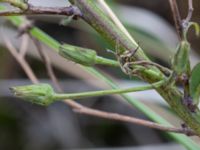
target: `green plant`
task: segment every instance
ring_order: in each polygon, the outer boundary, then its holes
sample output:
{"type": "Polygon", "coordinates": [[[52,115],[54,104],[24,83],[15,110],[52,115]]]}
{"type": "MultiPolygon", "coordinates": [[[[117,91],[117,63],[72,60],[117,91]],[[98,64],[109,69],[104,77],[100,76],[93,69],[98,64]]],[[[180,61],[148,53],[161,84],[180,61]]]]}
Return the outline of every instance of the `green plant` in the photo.
{"type": "MultiPolygon", "coordinates": [[[[190,19],[186,18],[183,27],[181,23],[177,24],[183,29],[179,32],[185,36],[181,36],[181,40],[179,49],[174,58],[172,71],[158,64],[151,62],[144,53],[143,51],[126,31],[122,26],[119,31],[119,25],[105,14],[102,10],[99,9],[94,1],[88,0],[70,0],[74,6],[65,9],[73,13],[64,13],[70,15],[74,15],[75,18],[80,18],[87,22],[90,25],[115,48],[118,62],[97,56],[95,51],[90,50],[69,45],[61,45],[56,41],[37,28],[31,26],[29,33],[40,41],[46,44],[54,49],[65,57],[80,64],[85,65],[83,68],[94,75],[104,80],[114,88],[118,87],[105,76],[96,71],[93,67],[96,64],[101,64],[118,67],[121,67],[125,74],[137,76],[139,78],[152,84],[148,88],[153,88],[157,90],[164,99],[168,102],[171,107],[190,128],[194,130],[195,134],[200,135],[200,128],[199,111],[197,107],[199,97],[198,93],[199,85],[199,80],[197,76],[199,69],[195,67],[190,78],[191,71],[189,65],[188,51],[190,50],[190,46],[185,37],[189,24],[188,24],[190,19]],[[184,94],[179,90],[176,84],[176,79],[180,78],[182,82],[184,76],[184,94]],[[196,100],[194,105],[189,96],[196,100]],[[159,87],[154,85],[159,82],[159,87]],[[92,66],[92,67],[85,67],[87,66],[92,66]]],[[[39,13],[33,6],[25,7],[29,5],[29,4],[23,1],[17,1],[17,3],[11,3],[11,4],[22,9],[20,12],[3,12],[2,15],[29,14],[48,13],[44,7],[39,13]]],[[[128,101],[144,112],[147,111],[146,113],[151,119],[163,124],[168,125],[168,123],[159,116],[145,106],[133,100],[125,95],[123,95],[128,101]]],[[[171,133],[169,134],[190,149],[194,149],[200,146],[198,146],[189,142],[190,140],[185,137],[171,133]]],[[[28,20],[24,18],[20,17],[7,17],[14,25],[19,26],[28,20]]],[[[127,89],[123,90],[118,89],[109,91],[118,91],[115,93],[127,92],[127,89]]],[[[52,8],[51,14],[58,13],[59,11],[54,9],[52,8]]],[[[75,97],[68,97],[62,95],[62,98],[77,98],[75,97]]],[[[103,94],[110,94],[107,92],[103,91],[103,94]]],[[[60,11],[62,15],[64,12],[60,11]]],[[[15,92],[17,88],[14,88],[15,92]]],[[[78,95],[78,93],[73,95],[78,95]]]]}

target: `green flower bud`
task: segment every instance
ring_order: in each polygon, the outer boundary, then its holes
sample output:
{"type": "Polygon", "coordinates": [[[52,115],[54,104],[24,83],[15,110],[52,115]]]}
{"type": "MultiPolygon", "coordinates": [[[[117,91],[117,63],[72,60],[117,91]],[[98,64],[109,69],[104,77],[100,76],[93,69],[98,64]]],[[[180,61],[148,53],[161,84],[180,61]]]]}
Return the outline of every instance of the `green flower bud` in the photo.
{"type": "Polygon", "coordinates": [[[172,68],[175,72],[177,76],[180,76],[185,73],[185,74],[189,74],[190,70],[189,55],[190,48],[190,44],[186,41],[181,41],[179,45],[176,53],[173,59],[172,66],[173,64],[172,68]]]}
{"type": "Polygon", "coordinates": [[[46,84],[33,84],[35,85],[19,86],[10,88],[10,89],[14,95],[23,99],[30,102],[40,105],[46,106],[50,104],[54,101],[54,91],[50,85],[46,84]]]}
{"type": "Polygon", "coordinates": [[[96,59],[97,55],[95,51],[94,50],[78,47],[72,46],[67,44],[63,44],[60,48],[59,50],[59,54],[65,58],[67,58],[67,59],[79,64],[87,66],[91,66],[95,64],[96,63],[96,59]]]}

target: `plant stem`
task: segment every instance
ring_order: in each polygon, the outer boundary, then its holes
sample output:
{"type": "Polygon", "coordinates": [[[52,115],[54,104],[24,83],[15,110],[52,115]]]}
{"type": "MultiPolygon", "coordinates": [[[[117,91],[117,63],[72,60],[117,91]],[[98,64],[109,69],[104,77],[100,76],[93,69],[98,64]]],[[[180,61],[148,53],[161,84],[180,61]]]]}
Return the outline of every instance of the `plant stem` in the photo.
{"type": "Polygon", "coordinates": [[[100,64],[109,66],[114,67],[119,67],[119,62],[114,60],[108,59],[100,56],[96,56],[96,64],[100,64]]]}
{"type": "Polygon", "coordinates": [[[128,37],[134,44],[138,45],[134,39],[132,37],[125,27],[123,25],[121,22],[112,10],[105,1],[106,0],[98,0],[99,3],[104,9],[107,13],[108,15],[116,25],[118,28],[119,26],[119,30],[120,28],[128,37]]]}
{"type": "Polygon", "coordinates": [[[62,45],[59,49],[59,54],[63,57],[76,63],[86,66],[102,65],[105,65],[115,67],[120,67],[120,66],[118,62],[119,61],[113,60],[99,56],[98,55],[95,50],[90,49],[86,48],[78,47],[79,46],[74,46],[67,44],[62,44],[62,45]]]}
{"type": "MultiPolygon", "coordinates": [[[[73,6],[65,7],[41,7],[29,5],[27,4],[23,4],[26,6],[27,5],[28,7],[27,9],[23,9],[19,11],[20,10],[6,11],[0,12],[0,16],[5,16],[22,15],[40,15],[38,14],[46,15],[44,14],[49,15],[58,15],[73,16],[73,15],[78,17],[81,16],[81,13],[78,8],[73,6]]],[[[23,7],[24,7],[24,6],[20,6],[23,7]]]]}
{"type": "MultiPolygon", "coordinates": [[[[123,115],[116,113],[114,113],[103,111],[98,110],[87,107],[84,106],[74,101],[64,100],[64,102],[72,108],[74,112],[78,113],[106,119],[115,120],[123,122],[133,123],[134,124],[151,128],[163,131],[168,132],[180,133],[192,136],[196,134],[195,133],[193,130],[189,129],[181,128],[171,127],[164,125],[145,120],[137,118],[130,116],[123,115]]],[[[43,52],[40,46],[38,45],[40,45],[39,41],[35,43],[37,47],[41,54],[41,57],[45,60],[43,60],[47,69],[49,76],[54,84],[54,85],[58,91],[62,91],[62,89],[59,84],[51,66],[48,56],[45,52],[43,52]]],[[[25,55],[26,51],[22,50],[23,48],[22,46],[19,53],[18,51],[17,53],[17,49],[13,48],[15,49],[11,48],[14,46],[12,44],[8,39],[6,39],[4,40],[8,49],[17,60],[19,59],[23,59],[24,60],[23,63],[28,66],[29,66],[26,60],[25,59],[25,55]],[[10,46],[8,45],[12,45],[12,46],[10,46]]],[[[26,73],[28,72],[26,67],[20,63],[20,64],[22,68],[26,73]]],[[[27,75],[34,84],[35,82],[30,75],[30,74],[27,74],[27,75]]],[[[35,74],[34,73],[33,70],[29,67],[31,74],[35,74]]],[[[37,40],[32,37],[31,37],[34,41],[37,40]]],[[[37,77],[36,76],[36,80],[39,81],[37,77]]],[[[23,40],[22,45],[24,42],[23,40]]]]}
{"type": "Polygon", "coordinates": [[[176,0],[169,0],[170,5],[173,16],[173,17],[175,24],[176,29],[178,37],[179,37],[179,40],[181,40],[182,36],[182,22],[180,14],[176,0]]]}
{"type": "Polygon", "coordinates": [[[58,100],[63,99],[76,99],[90,97],[100,96],[112,94],[119,94],[133,92],[148,90],[149,90],[160,87],[165,81],[160,81],[156,83],[153,83],[155,84],[140,87],[136,87],[123,89],[118,89],[104,90],[98,91],[86,92],[78,93],[68,94],[70,93],[66,94],[57,94],[57,92],[54,96],[54,99],[58,100]]]}
{"type": "Polygon", "coordinates": [[[193,7],[193,0],[188,0],[188,12],[187,16],[185,20],[186,23],[189,23],[190,19],[191,20],[194,8],[193,7]]]}
{"type": "MultiPolygon", "coordinates": [[[[121,53],[122,53],[127,50],[131,51],[137,48],[137,46],[133,44],[127,36],[120,30],[118,30],[111,20],[104,14],[104,12],[97,7],[94,1],[90,0],[69,0],[80,9],[83,15],[82,16],[83,20],[84,20],[91,26],[114,47],[118,44],[119,44],[119,49],[121,53]]],[[[200,137],[200,113],[199,109],[195,112],[197,113],[192,113],[183,103],[183,95],[176,86],[174,86],[166,84],[165,86],[160,86],[162,87],[157,88],[157,90],[160,94],[168,103],[172,108],[188,126],[195,130],[200,137]]],[[[164,74],[157,69],[157,68],[152,66],[147,69],[146,69],[142,71],[137,75],[142,79],[150,83],[156,82],[162,80],[166,78],[164,74]]],[[[149,60],[140,47],[135,54],[134,57],[134,61],[146,60],[144,61],[149,60]]]]}
{"type": "MultiPolygon", "coordinates": [[[[126,94],[121,94],[122,97],[133,106],[135,107],[142,112],[149,118],[161,124],[172,126],[173,125],[166,120],[162,116],[158,114],[146,105],[134,98],[129,96],[126,94]]],[[[61,46],[58,41],[57,41],[48,35],[38,28],[36,27],[34,27],[29,30],[29,33],[36,38],[41,42],[51,48],[56,52],[60,51],[59,50],[60,45],[61,46]]],[[[188,149],[193,150],[199,149],[199,145],[198,145],[193,141],[189,138],[183,135],[179,135],[174,133],[167,133],[167,134],[178,142],[186,146],[188,149]]],[[[92,75],[111,86],[114,90],[115,89],[119,88],[110,78],[106,77],[107,76],[103,74],[91,67],[88,67],[82,66],[83,69],[92,75]]],[[[5,18],[12,22],[15,26],[19,27],[22,25],[27,23],[29,21],[28,20],[21,16],[22,17],[17,16],[13,16],[11,17],[7,17],[5,18]]],[[[5,8],[0,6],[0,9],[3,10],[5,8]]],[[[72,101],[66,101],[69,103],[72,101]]],[[[77,106],[77,105],[78,104],[74,105],[77,106]]]]}

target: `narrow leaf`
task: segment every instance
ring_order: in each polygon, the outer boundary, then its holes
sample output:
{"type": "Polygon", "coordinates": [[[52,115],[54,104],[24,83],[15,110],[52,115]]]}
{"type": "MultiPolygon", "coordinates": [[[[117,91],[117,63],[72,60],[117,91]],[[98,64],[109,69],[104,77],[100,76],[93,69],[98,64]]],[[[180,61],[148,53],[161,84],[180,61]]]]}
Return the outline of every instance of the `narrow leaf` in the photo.
{"type": "Polygon", "coordinates": [[[193,69],[191,75],[189,83],[190,87],[190,95],[191,95],[193,99],[195,104],[198,104],[199,103],[200,89],[200,63],[198,63],[193,69]]]}

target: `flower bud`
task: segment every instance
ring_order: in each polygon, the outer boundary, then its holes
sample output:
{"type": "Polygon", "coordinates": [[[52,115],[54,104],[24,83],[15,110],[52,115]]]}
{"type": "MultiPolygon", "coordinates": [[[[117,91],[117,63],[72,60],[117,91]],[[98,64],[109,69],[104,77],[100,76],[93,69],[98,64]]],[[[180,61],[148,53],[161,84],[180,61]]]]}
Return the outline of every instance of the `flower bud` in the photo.
{"type": "Polygon", "coordinates": [[[91,66],[95,64],[96,62],[96,57],[97,55],[95,51],[94,50],[78,47],[72,46],[67,44],[63,44],[60,48],[59,50],[59,54],[65,58],[67,58],[67,59],[79,64],[87,66],[91,66]]]}
{"type": "Polygon", "coordinates": [[[50,104],[54,101],[54,91],[50,85],[46,84],[32,84],[34,85],[20,86],[10,88],[10,89],[14,95],[23,99],[30,102],[40,105],[46,106],[50,104]]]}

